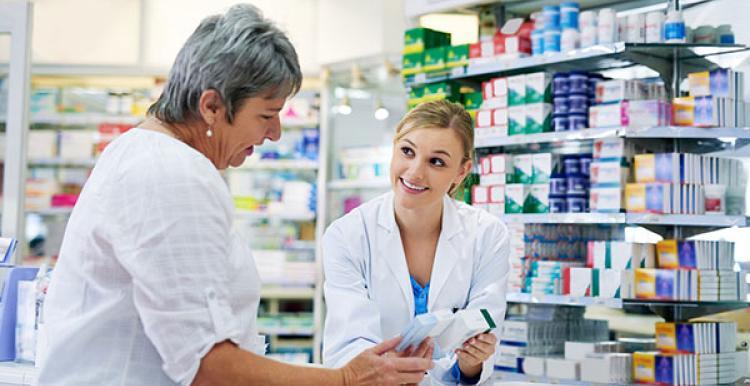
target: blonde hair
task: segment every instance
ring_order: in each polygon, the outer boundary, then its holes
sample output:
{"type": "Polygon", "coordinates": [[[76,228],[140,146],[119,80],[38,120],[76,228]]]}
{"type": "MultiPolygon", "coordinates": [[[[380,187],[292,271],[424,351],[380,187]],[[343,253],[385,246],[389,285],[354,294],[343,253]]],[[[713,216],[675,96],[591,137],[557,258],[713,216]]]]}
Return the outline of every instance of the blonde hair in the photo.
{"type": "MultiPolygon", "coordinates": [[[[403,137],[414,130],[427,128],[434,129],[449,129],[456,133],[461,141],[463,151],[462,164],[473,159],[474,153],[474,135],[472,119],[462,105],[444,100],[437,100],[420,104],[405,115],[396,127],[396,134],[394,138],[394,144],[401,140],[403,137]]],[[[463,183],[462,182],[451,187],[449,194],[452,196],[463,183]]]]}

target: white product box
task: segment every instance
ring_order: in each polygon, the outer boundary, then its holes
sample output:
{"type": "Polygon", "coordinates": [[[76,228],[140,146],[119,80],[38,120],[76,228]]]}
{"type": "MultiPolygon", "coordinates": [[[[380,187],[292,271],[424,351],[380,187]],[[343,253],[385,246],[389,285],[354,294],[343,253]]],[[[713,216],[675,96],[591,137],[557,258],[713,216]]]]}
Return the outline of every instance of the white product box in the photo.
{"type": "Polygon", "coordinates": [[[529,192],[530,213],[549,213],[549,183],[543,183],[541,184],[536,184],[530,185],[529,192]]]}
{"type": "Polygon", "coordinates": [[[506,187],[506,196],[505,200],[506,206],[506,213],[523,213],[523,209],[524,203],[529,192],[528,185],[520,184],[507,184],[506,187]]]}
{"type": "Polygon", "coordinates": [[[525,105],[526,120],[525,133],[528,134],[547,132],[551,130],[552,105],[548,103],[534,103],[525,105]]]}
{"type": "Polygon", "coordinates": [[[566,341],[564,347],[564,355],[565,359],[572,360],[581,360],[585,358],[587,354],[595,352],[596,344],[592,342],[588,342],[566,341]]]}
{"type": "Polygon", "coordinates": [[[612,187],[601,187],[595,186],[590,189],[590,208],[591,212],[620,212],[624,207],[622,192],[622,188],[618,186],[612,187]]]}
{"type": "Polygon", "coordinates": [[[598,269],[598,292],[597,296],[603,298],[621,298],[621,271],[616,269],[598,269]]]}
{"type": "Polygon", "coordinates": [[[546,361],[546,376],[550,378],[561,379],[576,380],[580,380],[580,362],[578,361],[564,359],[548,358],[546,361]]]}
{"type": "Polygon", "coordinates": [[[492,111],[493,115],[492,122],[493,126],[503,126],[508,127],[508,112],[507,108],[494,108],[492,111]]]}
{"type": "Polygon", "coordinates": [[[489,186],[489,203],[505,203],[505,187],[506,186],[502,185],[489,186]]]}
{"type": "Polygon", "coordinates": [[[507,101],[508,87],[508,83],[507,78],[502,77],[500,78],[495,78],[491,80],[493,93],[493,97],[503,99],[507,101]]]}
{"type": "Polygon", "coordinates": [[[611,160],[597,160],[591,162],[590,171],[590,182],[592,185],[607,186],[612,186],[620,188],[625,185],[627,178],[628,168],[622,165],[622,161],[618,159],[613,159],[611,160]]]}
{"type": "Polygon", "coordinates": [[[624,121],[624,126],[633,127],[653,127],[662,125],[667,123],[664,118],[665,114],[664,102],[657,100],[634,100],[622,104],[627,107],[624,109],[625,115],[622,120],[624,121]]]}
{"type": "Polygon", "coordinates": [[[491,157],[487,156],[485,157],[481,157],[479,160],[479,168],[480,176],[483,175],[490,174],[491,172],[491,163],[490,158],[491,157]]]}
{"type": "Polygon", "coordinates": [[[619,102],[614,104],[610,104],[593,106],[589,107],[589,126],[592,128],[598,128],[619,127],[624,126],[622,114],[622,108],[619,102]]]}
{"type": "Polygon", "coordinates": [[[472,188],[472,205],[481,204],[485,204],[489,203],[489,187],[485,186],[478,185],[474,185],[472,188]]]}
{"type": "Polygon", "coordinates": [[[626,156],[625,147],[625,142],[623,138],[606,138],[604,139],[598,139],[594,141],[594,150],[593,157],[596,159],[602,159],[613,158],[620,159],[626,156]]]}
{"type": "Polygon", "coordinates": [[[551,74],[544,72],[527,74],[525,79],[526,95],[526,103],[536,103],[549,102],[549,98],[551,90],[551,86],[552,78],[551,74]]]}
{"type": "Polygon", "coordinates": [[[560,158],[550,153],[538,153],[532,155],[532,179],[534,183],[544,183],[548,182],[559,161],[560,158]]]}
{"type": "Polygon", "coordinates": [[[485,127],[489,127],[493,126],[493,109],[484,109],[478,111],[476,117],[476,125],[478,128],[485,127]]]}
{"type": "Polygon", "coordinates": [[[42,159],[50,159],[56,157],[58,132],[54,130],[30,130],[28,136],[28,159],[31,161],[42,159]]]}
{"type": "Polygon", "coordinates": [[[93,152],[95,144],[95,134],[88,130],[64,130],[60,132],[60,158],[71,160],[84,160],[89,159],[93,156],[93,152]]]}
{"type": "Polygon", "coordinates": [[[632,355],[624,353],[609,353],[607,354],[597,354],[591,355],[581,361],[581,380],[585,382],[608,384],[628,384],[632,382],[632,355]]]}
{"type": "Polygon", "coordinates": [[[508,106],[516,106],[525,104],[526,87],[525,80],[526,79],[525,75],[520,75],[516,76],[512,76],[507,78],[508,90],[508,106]]]}
{"type": "Polygon", "coordinates": [[[490,173],[492,174],[480,175],[480,185],[484,186],[501,185],[506,183],[506,178],[507,178],[505,173],[490,173]]]}
{"type": "Polygon", "coordinates": [[[573,267],[569,269],[570,274],[569,283],[569,296],[591,296],[592,274],[592,268],[573,267]]]}
{"type": "Polygon", "coordinates": [[[452,351],[457,348],[468,339],[478,334],[486,332],[496,328],[496,324],[487,310],[483,309],[465,309],[456,313],[451,323],[435,340],[439,347],[446,352],[452,351]]]}
{"type": "Polygon", "coordinates": [[[622,270],[621,273],[621,298],[626,299],[630,299],[635,298],[635,279],[634,270],[622,270]]]}
{"type": "Polygon", "coordinates": [[[508,108],[508,129],[509,135],[517,135],[525,133],[526,123],[526,113],[524,104],[517,106],[512,106],[508,108]]]}
{"type": "Polygon", "coordinates": [[[546,362],[545,358],[537,357],[524,357],[522,363],[523,373],[529,376],[533,376],[544,377],[546,372],[546,362]]]}
{"type": "Polygon", "coordinates": [[[519,183],[530,184],[533,180],[533,161],[532,154],[521,154],[513,157],[513,162],[515,178],[515,181],[519,183]]]}
{"type": "Polygon", "coordinates": [[[639,81],[633,80],[621,80],[617,80],[601,81],[596,84],[596,102],[601,103],[616,102],[624,100],[636,100],[645,99],[648,94],[648,86],[639,81]]]}
{"type": "Polygon", "coordinates": [[[494,154],[488,156],[490,163],[490,173],[504,173],[513,172],[513,164],[511,155],[503,154],[494,154]]]}

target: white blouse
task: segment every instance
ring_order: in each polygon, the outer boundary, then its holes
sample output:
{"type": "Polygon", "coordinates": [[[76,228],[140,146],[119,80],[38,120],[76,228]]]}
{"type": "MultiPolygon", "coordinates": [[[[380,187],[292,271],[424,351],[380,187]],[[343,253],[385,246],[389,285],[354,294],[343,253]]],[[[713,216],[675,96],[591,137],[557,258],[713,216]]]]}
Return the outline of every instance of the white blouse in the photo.
{"type": "Polygon", "coordinates": [[[216,343],[231,340],[246,350],[263,354],[263,338],[257,335],[256,320],[260,291],[259,277],[248,245],[232,232],[233,203],[227,187],[216,168],[205,156],[182,142],[162,133],[136,128],[124,134],[106,148],[86,184],[68,222],[58,264],[54,271],[44,309],[45,331],[48,346],[41,364],[38,385],[100,386],[105,385],[189,385],[196,375],[201,359],[216,343]]]}

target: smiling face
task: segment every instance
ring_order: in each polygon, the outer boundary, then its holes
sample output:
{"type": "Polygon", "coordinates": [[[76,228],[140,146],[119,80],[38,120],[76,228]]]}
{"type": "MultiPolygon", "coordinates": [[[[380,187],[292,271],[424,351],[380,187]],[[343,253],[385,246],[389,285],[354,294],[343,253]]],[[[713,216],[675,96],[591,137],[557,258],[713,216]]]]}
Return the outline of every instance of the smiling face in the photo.
{"type": "Polygon", "coordinates": [[[211,111],[208,121],[213,133],[212,138],[206,138],[210,142],[215,141],[214,151],[208,156],[219,169],[224,169],[229,166],[238,167],[244,163],[245,158],[253,154],[255,146],[261,145],[265,140],[278,141],[281,135],[281,127],[279,114],[287,98],[273,96],[269,94],[244,99],[235,111],[232,123],[228,122],[226,118],[226,110],[223,104],[215,99],[212,105],[209,100],[207,110],[211,111]]]}
{"type": "Polygon", "coordinates": [[[460,184],[471,169],[471,161],[465,159],[462,140],[454,130],[445,128],[419,128],[410,131],[398,139],[394,146],[391,162],[391,181],[397,208],[414,209],[424,208],[441,204],[444,195],[448,193],[452,186],[460,184]]]}

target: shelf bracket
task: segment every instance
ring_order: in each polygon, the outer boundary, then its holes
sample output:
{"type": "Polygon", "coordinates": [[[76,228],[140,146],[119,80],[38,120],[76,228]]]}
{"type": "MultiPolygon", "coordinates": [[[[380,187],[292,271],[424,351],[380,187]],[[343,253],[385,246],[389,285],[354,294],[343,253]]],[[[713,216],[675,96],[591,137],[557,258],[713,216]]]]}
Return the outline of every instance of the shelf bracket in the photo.
{"type": "Polygon", "coordinates": [[[666,86],[670,87],[674,79],[674,70],[672,61],[654,56],[647,55],[642,53],[626,50],[622,55],[626,60],[643,65],[659,73],[666,86]]]}

